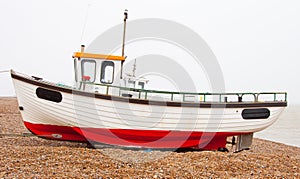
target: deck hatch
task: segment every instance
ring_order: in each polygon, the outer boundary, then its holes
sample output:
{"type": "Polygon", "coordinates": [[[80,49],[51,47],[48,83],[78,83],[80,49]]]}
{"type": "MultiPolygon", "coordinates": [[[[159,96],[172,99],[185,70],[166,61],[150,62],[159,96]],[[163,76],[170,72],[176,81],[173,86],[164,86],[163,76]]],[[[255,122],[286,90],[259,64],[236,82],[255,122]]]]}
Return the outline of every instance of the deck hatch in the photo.
{"type": "Polygon", "coordinates": [[[270,115],[270,110],[266,108],[256,108],[254,109],[245,109],[242,111],[242,115],[243,119],[267,119],[270,115]]]}
{"type": "Polygon", "coordinates": [[[38,87],[36,90],[36,94],[38,98],[39,96],[39,98],[51,101],[58,103],[62,101],[62,96],[60,92],[49,90],[44,88],[38,87]]]}

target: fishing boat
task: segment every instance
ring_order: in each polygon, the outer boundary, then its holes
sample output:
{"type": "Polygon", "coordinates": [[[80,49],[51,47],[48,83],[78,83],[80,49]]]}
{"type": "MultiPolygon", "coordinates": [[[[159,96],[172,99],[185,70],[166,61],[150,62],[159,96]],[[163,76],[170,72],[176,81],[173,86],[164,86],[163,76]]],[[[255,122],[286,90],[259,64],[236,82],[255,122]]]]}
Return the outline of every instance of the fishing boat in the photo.
{"type": "MultiPolygon", "coordinates": [[[[228,137],[239,138],[231,143],[237,143],[237,151],[249,148],[252,142],[253,134],[266,128],[274,123],[287,105],[287,92],[235,93],[203,93],[167,91],[147,89],[147,79],[130,75],[123,75],[123,64],[126,59],[124,55],[124,35],[122,56],[90,53],[85,52],[85,46],[81,45],[81,50],[73,55],[76,86],[69,86],[44,80],[39,77],[27,75],[11,70],[11,75],[14,85],[22,118],[27,129],[37,136],[49,139],[99,143],[129,147],[150,148],[188,148],[204,150],[225,150],[228,137]],[[164,97],[154,98],[160,95],[164,97]]],[[[126,24],[127,12],[125,12],[124,24],[126,24]]]]}

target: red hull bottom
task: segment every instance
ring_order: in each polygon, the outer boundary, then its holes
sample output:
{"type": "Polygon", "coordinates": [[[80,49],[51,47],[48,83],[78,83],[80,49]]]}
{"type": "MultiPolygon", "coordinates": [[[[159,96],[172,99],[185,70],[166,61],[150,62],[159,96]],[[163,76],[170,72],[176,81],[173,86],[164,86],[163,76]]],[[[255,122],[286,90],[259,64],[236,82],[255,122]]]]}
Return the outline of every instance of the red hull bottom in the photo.
{"type": "Polygon", "coordinates": [[[58,140],[78,141],[83,142],[95,142],[108,144],[112,145],[127,146],[132,147],[155,148],[189,148],[209,150],[217,150],[220,148],[225,148],[227,136],[239,135],[243,133],[219,132],[199,132],[175,131],[153,130],[112,129],[90,128],[83,128],[63,126],[36,124],[24,122],[25,126],[33,133],[41,137],[58,140]]]}
{"type": "Polygon", "coordinates": [[[87,139],[76,132],[73,127],[63,126],[52,125],[36,124],[31,123],[27,122],[24,121],[24,124],[28,130],[29,130],[34,134],[40,137],[45,138],[57,140],[75,141],[84,142],[88,142],[88,140],[87,139]]]}

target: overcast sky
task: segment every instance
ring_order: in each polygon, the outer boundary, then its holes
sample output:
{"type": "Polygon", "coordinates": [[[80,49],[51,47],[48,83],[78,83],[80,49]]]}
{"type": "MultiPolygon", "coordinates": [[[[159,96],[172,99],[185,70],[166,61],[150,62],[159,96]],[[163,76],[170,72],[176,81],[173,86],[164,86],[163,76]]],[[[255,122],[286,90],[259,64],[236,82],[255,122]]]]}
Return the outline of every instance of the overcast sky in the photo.
{"type": "MultiPolygon", "coordinates": [[[[88,44],[101,33],[118,24],[122,23],[124,9],[129,9],[129,20],[145,18],[160,18],[174,21],[184,25],[198,33],[207,43],[216,56],[223,72],[227,92],[272,91],[287,91],[289,103],[300,103],[299,69],[300,63],[300,1],[266,0],[245,0],[241,1],[237,0],[202,1],[198,0],[180,1],[170,0],[132,1],[89,1],[67,0],[53,1],[23,0],[0,0],[0,20],[1,24],[0,33],[1,40],[0,47],[1,55],[0,70],[12,69],[26,74],[40,76],[50,81],[72,83],[73,77],[73,66],[71,57],[74,51],[79,50],[80,44],[88,44]]],[[[14,95],[12,83],[8,74],[0,74],[0,96],[9,96],[14,95]]],[[[130,57],[130,52],[126,54],[130,57]]]]}

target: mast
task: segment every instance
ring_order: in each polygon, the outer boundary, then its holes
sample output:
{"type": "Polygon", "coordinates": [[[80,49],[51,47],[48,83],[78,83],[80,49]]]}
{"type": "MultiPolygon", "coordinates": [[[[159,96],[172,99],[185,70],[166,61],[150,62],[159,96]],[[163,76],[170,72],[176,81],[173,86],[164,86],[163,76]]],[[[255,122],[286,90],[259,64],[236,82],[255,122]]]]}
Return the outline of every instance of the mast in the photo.
{"type": "Polygon", "coordinates": [[[125,42],[126,28],[126,21],[128,17],[128,11],[129,10],[125,9],[124,16],[124,23],[123,32],[123,36],[122,51],[122,55],[124,58],[124,54],[125,42]]]}
{"type": "MultiPolygon", "coordinates": [[[[125,42],[126,28],[126,21],[128,18],[128,11],[129,10],[125,9],[124,14],[124,20],[123,35],[122,50],[122,56],[124,57],[125,42]]],[[[123,62],[122,60],[121,65],[121,72],[120,77],[122,80],[123,66],[124,60],[123,62]]]]}

